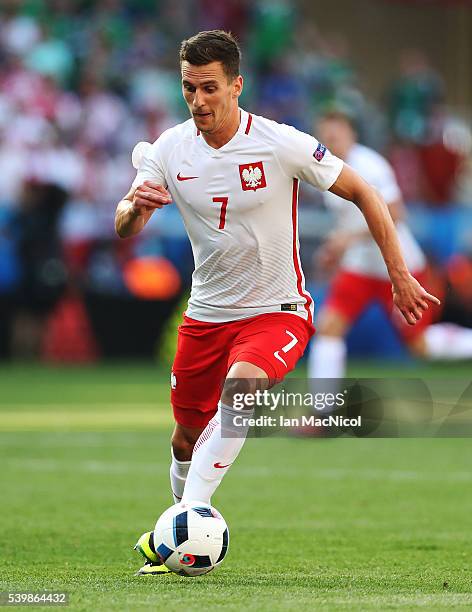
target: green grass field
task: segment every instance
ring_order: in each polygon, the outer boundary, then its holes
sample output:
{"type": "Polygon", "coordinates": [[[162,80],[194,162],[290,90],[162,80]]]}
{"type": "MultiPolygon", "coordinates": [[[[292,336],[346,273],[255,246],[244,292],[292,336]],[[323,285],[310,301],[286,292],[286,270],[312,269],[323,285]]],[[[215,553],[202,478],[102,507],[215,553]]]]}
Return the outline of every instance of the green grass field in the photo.
{"type": "MultiPolygon", "coordinates": [[[[471,536],[471,439],[250,439],[213,500],[230,525],[230,550],[222,567],[203,578],[187,579],[173,575],[140,578],[133,575],[140,563],[132,548],[139,534],[151,528],[160,512],[171,504],[168,480],[170,418],[167,375],[150,364],[47,369],[30,366],[4,366],[0,368],[0,393],[2,590],[33,591],[64,590],[70,593],[70,610],[217,610],[278,610],[297,609],[356,610],[472,608],[471,536]]],[[[352,376],[413,375],[399,367],[366,365],[351,368],[352,376]]],[[[413,376],[470,376],[470,364],[449,369],[417,366],[413,376]]]]}

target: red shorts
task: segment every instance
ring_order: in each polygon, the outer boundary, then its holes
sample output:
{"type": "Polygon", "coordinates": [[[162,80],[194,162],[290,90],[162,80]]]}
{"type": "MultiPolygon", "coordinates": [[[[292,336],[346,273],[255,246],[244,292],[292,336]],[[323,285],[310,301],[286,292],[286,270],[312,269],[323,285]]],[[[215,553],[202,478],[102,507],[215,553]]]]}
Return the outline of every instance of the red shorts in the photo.
{"type": "Polygon", "coordinates": [[[184,315],[184,323],[178,327],[178,337],[177,350],[172,370],[171,383],[171,400],[176,422],[186,427],[197,428],[205,427],[209,420],[214,416],[228,370],[236,361],[246,361],[259,367],[265,371],[272,384],[283,379],[286,374],[293,369],[304,352],[309,340],[314,333],[314,327],[299,316],[286,313],[270,313],[240,320],[222,323],[211,323],[194,320],[184,315]]]}
{"type": "MultiPolygon", "coordinates": [[[[422,318],[413,326],[408,324],[398,309],[394,307],[392,296],[392,286],[389,280],[373,278],[352,272],[342,270],[334,276],[325,304],[325,306],[342,314],[350,323],[354,322],[371,303],[378,302],[385,310],[403,339],[407,341],[416,337],[423,332],[425,328],[431,324],[435,315],[433,306],[423,312],[422,318]]],[[[427,283],[427,274],[424,270],[413,275],[423,286],[427,283]]]]}

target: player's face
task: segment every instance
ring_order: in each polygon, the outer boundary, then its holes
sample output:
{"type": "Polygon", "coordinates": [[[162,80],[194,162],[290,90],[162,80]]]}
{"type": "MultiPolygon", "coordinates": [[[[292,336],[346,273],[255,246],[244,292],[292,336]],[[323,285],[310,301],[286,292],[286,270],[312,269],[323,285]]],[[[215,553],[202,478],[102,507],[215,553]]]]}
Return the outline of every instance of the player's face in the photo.
{"type": "Polygon", "coordinates": [[[183,61],[181,65],[183,95],[197,128],[202,132],[210,134],[223,129],[225,125],[231,121],[233,115],[238,107],[238,98],[242,90],[242,79],[241,75],[229,81],[223,69],[221,62],[213,62],[206,65],[196,66],[183,61]]]}
{"type": "Polygon", "coordinates": [[[355,141],[355,134],[350,124],[346,121],[340,118],[330,118],[328,117],[321,120],[318,124],[318,128],[316,134],[319,139],[333,154],[342,159],[346,157],[351,147],[355,141]]]}

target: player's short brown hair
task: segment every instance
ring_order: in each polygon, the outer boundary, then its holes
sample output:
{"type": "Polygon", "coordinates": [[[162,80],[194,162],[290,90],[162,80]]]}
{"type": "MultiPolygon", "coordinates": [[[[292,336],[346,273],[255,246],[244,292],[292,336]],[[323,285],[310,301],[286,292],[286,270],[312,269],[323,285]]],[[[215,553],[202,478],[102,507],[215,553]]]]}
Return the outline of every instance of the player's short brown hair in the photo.
{"type": "Polygon", "coordinates": [[[220,30],[212,30],[208,31],[203,31],[182,42],[180,50],[180,62],[186,61],[193,65],[199,66],[208,64],[215,61],[221,62],[225,73],[230,80],[236,78],[240,73],[240,68],[241,52],[238,43],[231,33],[220,30]]]}

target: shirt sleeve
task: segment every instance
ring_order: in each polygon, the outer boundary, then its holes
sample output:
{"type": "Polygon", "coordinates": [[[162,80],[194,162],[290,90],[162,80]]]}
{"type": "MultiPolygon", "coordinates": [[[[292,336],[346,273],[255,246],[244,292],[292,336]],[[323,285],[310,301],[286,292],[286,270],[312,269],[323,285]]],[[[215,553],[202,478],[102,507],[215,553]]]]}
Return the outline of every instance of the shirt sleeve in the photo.
{"type": "Polygon", "coordinates": [[[343,167],[343,161],[335,156],[321,143],[315,138],[292,127],[285,125],[280,125],[280,137],[277,148],[277,156],[282,169],[287,176],[297,178],[307,182],[322,191],[328,190],[336,181],[343,167]]]}
{"type": "Polygon", "coordinates": [[[137,187],[147,180],[151,180],[164,186],[167,187],[167,183],[165,177],[165,169],[162,160],[162,147],[161,136],[152,144],[150,148],[143,153],[137,165],[137,174],[132,184],[132,189],[137,187]]]}

